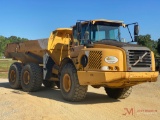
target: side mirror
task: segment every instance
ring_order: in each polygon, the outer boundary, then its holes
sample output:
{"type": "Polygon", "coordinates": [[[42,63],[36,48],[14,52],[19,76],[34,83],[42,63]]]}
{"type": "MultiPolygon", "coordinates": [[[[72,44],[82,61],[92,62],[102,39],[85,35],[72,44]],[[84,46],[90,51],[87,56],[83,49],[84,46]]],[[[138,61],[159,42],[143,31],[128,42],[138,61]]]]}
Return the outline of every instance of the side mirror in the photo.
{"type": "Polygon", "coordinates": [[[139,25],[134,25],[134,35],[137,36],[138,36],[139,32],[139,25]]]}

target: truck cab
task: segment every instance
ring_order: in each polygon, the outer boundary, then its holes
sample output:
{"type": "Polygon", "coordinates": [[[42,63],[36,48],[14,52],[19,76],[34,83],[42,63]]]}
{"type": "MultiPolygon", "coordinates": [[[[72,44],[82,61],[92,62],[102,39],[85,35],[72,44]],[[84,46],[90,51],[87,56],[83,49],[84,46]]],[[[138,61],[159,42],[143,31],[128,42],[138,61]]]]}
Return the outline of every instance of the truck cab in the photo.
{"type": "Polygon", "coordinates": [[[76,27],[75,25],[73,28],[73,35],[74,39],[78,39],[81,45],[82,44],[89,44],[89,43],[91,44],[102,40],[106,40],[121,41],[120,27],[124,25],[122,21],[118,21],[104,20],[93,20],[91,21],[85,21],[81,23],[82,22],[78,22],[76,27]]]}

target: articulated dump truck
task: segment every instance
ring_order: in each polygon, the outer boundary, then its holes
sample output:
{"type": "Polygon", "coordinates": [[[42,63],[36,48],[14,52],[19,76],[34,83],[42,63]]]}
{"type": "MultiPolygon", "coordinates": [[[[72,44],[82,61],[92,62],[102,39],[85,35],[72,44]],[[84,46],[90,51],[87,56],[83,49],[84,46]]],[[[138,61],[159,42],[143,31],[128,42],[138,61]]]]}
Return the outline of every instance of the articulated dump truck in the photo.
{"type": "Polygon", "coordinates": [[[138,23],[132,23],[134,26],[134,37],[132,37],[131,33],[128,26],[132,24],[124,24],[123,21],[118,21],[99,19],[100,20],[79,21],[71,28],[60,28],[53,31],[48,39],[36,40],[32,40],[23,42],[15,43],[8,44],[6,48],[5,53],[6,58],[11,58],[18,61],[11,65],[9,71],[8,76],[9,82],[11,87],[15,89],[21,88],[27,92],[32,92],[36,91],[40,89],[42,84],[46,87],[53,87],[57,86],[59,88],[64,99],[70,101],[80,101],[84,99],[87,93],[88,85],[90,85],[95,88],[103,87],[107,95],[112,98],[117,99],[121,99],[125,98],[129,96],[132,90],[132,86],[142,83],[150,82],[154,82],[157,80],[158,74],[155,70],[155,65],[154,54],[150,49],[133,43],[135,43],[137,39],[139,28],[138,23]],[[127,28],[131,37],[132,41],[128,43],[124,41],[121,37],[120,28],[127,28]]]}

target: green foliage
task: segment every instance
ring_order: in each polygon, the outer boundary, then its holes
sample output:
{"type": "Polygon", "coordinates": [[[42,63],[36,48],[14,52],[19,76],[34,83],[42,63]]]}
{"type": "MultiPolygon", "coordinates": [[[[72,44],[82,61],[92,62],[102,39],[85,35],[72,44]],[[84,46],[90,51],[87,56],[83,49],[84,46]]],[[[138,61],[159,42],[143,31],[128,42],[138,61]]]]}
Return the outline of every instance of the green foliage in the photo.
{"type": "Polygon", "coordinates": [[[151,35],[147,34],[148,35],[139,35],[138,40],[139,41],[137,41],[139,45],[146,46],[147,47],[154,52],[155,56],[159,56],[160,52],[160,38],[158,43],[157,41],[151,39],[151,35]],[[159,53],[158,50],[158,48],[159,49],[159,53]],[[159,48],[158,47],[159,45],[159,48]]]}
{"type": "Polygon", "coordinates": [[[21,38],[16,36],[12,36],[8,37],[0,36],[0,58],[4,56],[3,55],[5,48],[8,43],[20,42],[28,40],[29,39],[23,38],[21,38]]]}
{"type": "Polygon", "coordinates": [[[159,55],[160,55],[160,38],[159,38],[157,43],[157,47],[156,48],[159,55]]]}

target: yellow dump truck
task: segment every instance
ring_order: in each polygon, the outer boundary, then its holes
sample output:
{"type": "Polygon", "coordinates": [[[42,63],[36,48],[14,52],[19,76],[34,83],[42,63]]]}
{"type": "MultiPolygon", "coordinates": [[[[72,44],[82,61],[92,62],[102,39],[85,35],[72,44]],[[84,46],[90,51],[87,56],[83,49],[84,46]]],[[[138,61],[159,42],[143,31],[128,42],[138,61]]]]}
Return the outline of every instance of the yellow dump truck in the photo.
{"type": "Polygon", "coordinates": [[[15,89],[21,88],[27,92],[31,92],[39,90],[42,84],[47,87],[52,87],[56,85],[60,88],[62,96],[65,100],[72,101],[80,101],[84,99],[87,93],[88,85],[90,85],[95,88],[103,87],[109,97],[117,99],[124,98],[128,97],[132,90],[132,86],[142,83],[149,82],[154,82],[157,80],[158,74],[155,70],[155,65],[154,54],[150,49],[136,44],[132,44],[137,38],[139,29],[138,23],[132,23],[134,26],[134,37],[132,37],[131,33],[128,26],[132,24],[124,24],[123,21],[118,21],[99,19],[100,20],[79,21],[71,28],[59,28],[53,31],[48,39],[27,41],[18,43],[14,43],[8,44],[6,48],[5,53],[6,58],[12,58],[18,62],[13,63],[10,67],[8,76],[9,82],[11,87],[15,89]],[[132,39],[132,42],[128,43],[121,38],[121,34],[120,27],[128,29],[132,39]]]}

